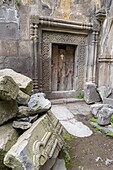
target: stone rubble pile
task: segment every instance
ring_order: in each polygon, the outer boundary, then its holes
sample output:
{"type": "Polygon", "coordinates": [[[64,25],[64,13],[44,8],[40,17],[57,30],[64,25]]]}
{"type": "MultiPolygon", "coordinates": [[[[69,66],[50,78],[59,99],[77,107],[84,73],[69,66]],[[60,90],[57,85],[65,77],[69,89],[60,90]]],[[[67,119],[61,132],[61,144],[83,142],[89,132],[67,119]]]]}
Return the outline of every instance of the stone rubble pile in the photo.
{"type": "Polygon", "coordinates": [[[42,170],[46,168],[46,164],[50,165],[49,166],[48,170],[50,170],[54,165],[59,153],[63,146],[64,142],[62,135],[63,130],[62,126],[52,113],[51,108],[51,102],[47,99],[45,99],[45,93],[40,93],[32,94],[33,90],[33,86],[31,78],[25,76],[10,69],[5,69],[0,71],[0,152],[0,169],[5,170],[9,169],[20,170],[42,170]]]}
{"type": "Polygon", "coordinates": [[[90,106],[91,112],[92,114],[95,119],[92,119],[92,121],[90,121],[90,124],[95,127],[99,130],[107,134],[110,133],[113,137],[113,93],[112,88],[111,88],[108,86],[102,86],[98,88],[97,89],[97,85],[95,83],[87,82],[84,89],[84,98],[87,104],[93,104],[90,106]]]}

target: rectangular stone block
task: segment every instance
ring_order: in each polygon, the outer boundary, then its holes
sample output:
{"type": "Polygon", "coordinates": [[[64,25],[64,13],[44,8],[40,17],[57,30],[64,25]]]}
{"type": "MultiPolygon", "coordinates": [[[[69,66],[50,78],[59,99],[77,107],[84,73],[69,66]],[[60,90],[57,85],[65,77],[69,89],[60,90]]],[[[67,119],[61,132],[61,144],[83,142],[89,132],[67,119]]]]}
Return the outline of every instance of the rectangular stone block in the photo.
{"type": "Polygon", "coordinates": [[[60,150],[62,149],[64,142],[62,135],[63,128],[61,124],[59,122],[53,115],[50,111],[49,113],[48,113],[41,117],[35,122],[33,124],[31,128],[24,133],[19,137],[17,142],[8,152],[5,157],[4,161],[5,165],[16,170],[38,170],[43,167],[48,160],[52,158],[56,159],[58,155],[60,150]]]}
{"type": "Polygon", "coordinates": [[[18,42],[14,40],[1,40],[0,43],[0,56],[17,56],[18,54],[18,42]]]}
{"type": "Polygon", "coordinates": [[[30,41],[26,40],[27,41],[19,41],[19,56],[26,56],[26,57],[30,56],[30,41]]]}
{"type": "Polygon", "coordinates": [[[16,71],[17,72],[21,73],[29,77],[33,76],[32,75],[32,59],[29,57],[20,56],[22,57],[16,57],[10,56],[12,57],[6,57],[4,61],[4,67],[6,68],[10,68],[16,71]]]}
{"type": "Polygon", "coordinates": [[[0,22],[0,39],[18,39],[19,38],[18,25],[17,23],[9,22],[11,23],[5,22],[0,22]]]}

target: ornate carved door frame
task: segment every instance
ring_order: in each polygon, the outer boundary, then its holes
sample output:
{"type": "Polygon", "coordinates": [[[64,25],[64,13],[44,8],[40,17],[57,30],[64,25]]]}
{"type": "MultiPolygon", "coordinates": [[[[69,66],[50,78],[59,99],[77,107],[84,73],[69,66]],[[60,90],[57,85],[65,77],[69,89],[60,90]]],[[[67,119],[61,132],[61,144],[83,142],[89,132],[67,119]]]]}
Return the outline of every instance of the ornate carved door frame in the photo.
{"type": "Polygon", "coordinates": [[[34,84],[34,90],[37,91],[44,92],[48,94],[52,94],[51,87],[51,47],[53,43],[59,43],[72,45],[76,45],[77,47],[78,54],[77,63],[76,69],[78,69],[77,74],[78,74],[77,85],[77,91],[83,90],[84,82],[89,81],[95,82],[96,80],[96,69],[97,51],[97,47],[98,27],[90,23],[86,24],[87,23],[77,23],[73,21],[64,20],[45,17],[32,16],[30,20],[30,27],[31,49],[31,55],[32,59],[33,71],[32,76],[34,84]],[[88,43],[91,42],[90,44],[88,43]]]}

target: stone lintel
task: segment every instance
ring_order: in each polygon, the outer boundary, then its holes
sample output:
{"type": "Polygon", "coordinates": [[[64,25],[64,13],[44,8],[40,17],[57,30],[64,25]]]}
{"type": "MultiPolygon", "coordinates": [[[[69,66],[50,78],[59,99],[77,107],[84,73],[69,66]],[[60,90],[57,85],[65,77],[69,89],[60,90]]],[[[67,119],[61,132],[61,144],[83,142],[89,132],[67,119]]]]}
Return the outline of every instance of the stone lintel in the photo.
{"type": "Polygon", "coordinates": [[[77,30],[75,29],[80,29],[80,30],[84,31],[88,30],[86,31],[92,30],[93,26],[93,24],[91,23],[86,23],[80,22],[70,21],[62,19],[59,19],[47,17],[39,17],[39,24],[42,26],[47,25],[45,26],[60,28],[69,29],[73,29],[77,30]]]}

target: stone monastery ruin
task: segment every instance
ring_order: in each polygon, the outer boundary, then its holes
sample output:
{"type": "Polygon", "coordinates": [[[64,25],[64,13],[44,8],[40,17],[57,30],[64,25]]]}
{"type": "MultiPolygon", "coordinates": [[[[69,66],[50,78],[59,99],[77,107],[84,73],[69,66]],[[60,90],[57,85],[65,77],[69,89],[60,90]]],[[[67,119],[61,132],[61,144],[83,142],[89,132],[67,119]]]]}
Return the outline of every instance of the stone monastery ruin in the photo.
{"type": "MultiPolygon", "coordinates": [[[[51,102],[47,99],[75,98],[76,95],[84,92],[84,98],[87,104],[91,104],[102,99],[103,103],[112,105],[113,100],[108,98],[112,94],[113,84],[113,0],[0,0],[0,112],[0,144],[0,170],[6,170],[10,169],[19,170],[54,170],[52,168],[64,144],[63,133],[63,127],[59,122],[52,112],[51,107],[51,102]],[[89,90],[93,94],[93,98],[89,93],[89,90]],[[106,86],[106,89],[101,88],[106,86]]],[[[102,108],[104,105],[98,106],[92,106],[92,113],[95,108],[102,108]]],[[[113,108],[108,107],[106,113],[110,112],[110,117],[113,108]]],[[[97,112],[93,113],[98,117],[97,112]]]]}

